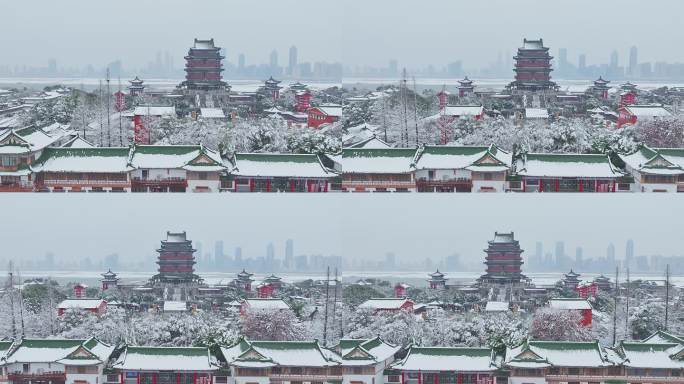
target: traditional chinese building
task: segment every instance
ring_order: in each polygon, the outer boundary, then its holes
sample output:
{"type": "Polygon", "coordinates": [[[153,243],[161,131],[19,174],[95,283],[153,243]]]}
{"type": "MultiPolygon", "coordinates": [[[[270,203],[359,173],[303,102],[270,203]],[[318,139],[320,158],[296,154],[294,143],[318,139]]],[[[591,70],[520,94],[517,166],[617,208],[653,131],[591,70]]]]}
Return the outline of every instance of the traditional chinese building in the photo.
{"type": "MultiPolygon", "coordinates": [[[[111,367],[114,374],[107,375],[106,384],[214,384],[214,375],[218,375],[219,365],[217,358],[205,347],[159,347],[137,346],[126,346],[111,367]]],[[[225,375],[222,383],[227,383],[225,375]]]]}
{"type": "Polygon", "coordinates": [[[592,314],[593,310],[591,304],[584,298],[554,298],[549,300],[549,307],[554,310],[576,312],[580,314],[581,318],[581,324],[588,327],[591,326],[592,320],[592,314]]]}
{"type": "Polygon", "coordinates": [[[73,287],[73,296],[76,298],[84,298],[86,295],[86,291],[88,287],[87,285],[80,283],[75,283],[73,287]]]}
{"type": "Polygon", "coordinates": [[[57,307],[57,312],[60,317],[68,310],[74,310],[85,311],[93,313],[99,316],[103,315],[107,309],[107,304],[105,300],[93,298],[79,298],[72,298],[63,300],[57,307]]]}
{"type": "Polygon", "coordinates": [[[257,296],[260,298],[269,298],[282,287],[282,279],[279,277],[272,274],[264,279],[261,284],[257,287],[257,296]]]}
{"type": "Polygon", "coordinates": [[[137,75],[133,80],[129,80],[130,85],[128,87],[130,97],[131,96],[138,96],[143,94],[145,88],[144,81],[140,79],[137,75]]]}
{"type": "Polygon", "coordinates": [[[341,339],[338,345],[331,349],[341,357],[340,361],[343,368],[343,377],[342,384],[379,383],[384,383],[384,372],[395,360],[395,354],[401,350],[400,346],[393,345],[385,341],[379,337],[368,339],[341,339]]]}
{"type": "Polygon", "coordinates": [[[413,161],[416,153],[416,149],[404,148],[385,148],[381,149],[371,148],[344,148],[342,154],[342,166],[343,172],[342,189],[349,192],[404,192],[415,191],[416,187],[413,170],[413,161]]]}
{"type": "Polygon", "coordinates": [[[116,273],[112,272],[110,268],[108,271],[102,274],[101,273],[102,279],[100,280],[101,282],[101,287],[102,291],[105,291],[109,289],[114,289],[118,288],[118,284],[119,280],[116,273]]]}
{"type": "Polygon", "coordinates": [[[594,282],[597,286],[598,290],[602,291],[603,292],[609,292],[613,289],[613,285],[609,277],[606,276],[602,274],[596,278],[595,277],[594,282]]]}
{"type": "Polygon", "coordinates": [[[610,88],[608,85],[611,81],[605,80],[601,76],[593,82],[593,86],[588,91],[596,97],[604,100],[608,100],[608,92],[610,88]]]}
{"type": "Polygon", "coordinates": [[[630,154],[619,154],[625,165],[625,170],[633,177],[635,190],[642,192],[684,192],[684,149],[680,148],[651,148],[645,145],[639,147],[636,151],[630,154]]]}
{"type": "Polygon", "coordinates": [[[465,75],[464,79],[458,81],[459,85],[457,88],[458,88],[459,94],[458,92],[459,97],[466,97],[472,95],[474,92],[474,88],[473,81],[471,80],[466,76],[465,75]]]}
{"type": "Polygon", "coordinates": [[[234,281],[237,286],[241,289],[246,292],[251,292],[252,288],[252,283],[255,281],[251,278],[253,274],[248,272],[244,269],[239,273],[237,275],[237,279],[235,280],[234,281]]]}
{"type": "Polygon", "coordinates": [[[271,75],[266,81],[265,79],[263,89],[267,96],[268,95],[274,103],[278,100],[280,95],[280,91],[283,87],[279,85],[282,82],[274,79],[271,75]]]}
{"type": "Polygon", "coordinates": [[[367,300],[359,305],[357,309],[367,310],[371,310],[375,312],[396,312],[402,310],[413,312],[414,302],[407,298],[372,298],[367,300]]]}
{"type": "Polygon", "coordinates": [[[299,90],[294,92],[295,102],[295,110],[300,113],[306,113],[311,106],[311,102],[312,94],[307,88],[303,90],[299,90]]]}
{"type": "Polygon", "coordinates": [[[579,297],[586,299],[590,297],[596,297],[598,290],[598,286],[596,282],[591,282],[585,281],[579,283],[575,289],[579,297]]]}
{"type": "Polygon", "coordinates": [[[319,128],[323,125],[327,124],[331,124],[341,119],[342,113],[342,109],[341,105],[333,104],[324,104],[319,106],[308,108],[308,118],[307,123],[310,128],[319,128]]]}
{"type": "Polygon", "coordinates": [[[549,55],[549,48],[544,46],[542,39],[534,40],[524,39],[523,46],[519,48],[516,56],[514,56],[515,64],[513,70],[515,73],[515,80],[508,86],[513,89],[523,91],[544,91],[555,90],[558,88],[557,84],[551,81],[551,62],[552,56],[549,55]]]}
{"type": "Polygon", "coordinates": [[[620,85],[619,102],[620,107],[629,105],[636,104],[637,89],[637,85],[630,82],[627,82],[620,85]]]}
{"type": "Polygon", "coordinates": [[[202,279],[194,273],[194,266],[196,263],[194,255],[196,250],[192,248],[192,241],[187,239],[185,232],[167,232],[167,239],[161,241],[161,247],[156,251],[159,253],[157,262],[158,266],[158,274],[152,277],[153,282],[176,284],[184,284],[198,282],[202,279]]]}
{"type": "Polygon", "coordinates": [[[514,233],[501,233],[495,232],[495,238],[488,242],[488,247],[485,251],[487,255],[485,259],[486,273],[479,278],[480,283],[497,284],[517,284],[528,278],[520,272],[523,262],[521,255],[523,251],[520,247],[519,242],[514,239],[514,233]]]}
{"type": "Polygon", "coordinates": [[[332,181],[340,175],[323,165],[319,156],[314,154],[240,153],[236,153],[232,161],[234,167],[223,183],[223,189],[232,192],[330,192],[332,181]]]}
{"type": "Polygon", "coordinates": [[[402,298],[407,296],[407,291],[410,287],[410,285],[403,283],[397,283],[394,287],[394,297],[397,298],[402,298]]]}
{"type": "Polygon", "coordinates": [[[392,365],[388,377],[388,384],[446,384],[450,383],[457,384],[494,384],[496,380],[496,372],[499,368],[496,363],[495,352],[489,348],[453,347],[428,347],[410,346],[406,355],[402,360],[392,365]]]}
{"type": "Polygon", "coordinates": [[[429,279],[427,280],[428,284],[428,289],[435,290],[442,290],[446,289],[446,284],[447,280],[444,274],[437,269],[435,272],[429,274],[429,279]]]}
{"type": "Polygon", "coordinates": [[[506,188],[506,178],[512,162],[512,155],[493,145],[487,146],[469,146],[425,145],[419,149],[414,161],[416,186],[418,192],[503,192],[506,188]]]}
{"type": "Polygon", "coordinates": [[[625,125],[633,125],[639,122],[645,122],[656,119],[671,117],[672,113],[666,109],[663,105],[646,105],[626,104],[618,108],[618,114],[617,127],[619,128],[625,125]]]}
{"type": "Polygon", "coordinates": [[[580,282],[580,274],[576,273],[571,269],[567,274],[564,274],[564,276],[562,280],[563,287],[571,291],[574,291],[577,287],[580,282]]]}
{"type": "Polygon", "coordinates": [[[194,46],[189,49],[187,56],[185,56],[186,64],[185,69],[186,75],[186,79],[183,85],[190,90],[218,90],[225,89],[227,84],[222,79],[222,73],[224,70],[222,63],[224,56],[221,55],[220,48],[215,46],[213,38],[208,40],[194,39],[194,46]]]}

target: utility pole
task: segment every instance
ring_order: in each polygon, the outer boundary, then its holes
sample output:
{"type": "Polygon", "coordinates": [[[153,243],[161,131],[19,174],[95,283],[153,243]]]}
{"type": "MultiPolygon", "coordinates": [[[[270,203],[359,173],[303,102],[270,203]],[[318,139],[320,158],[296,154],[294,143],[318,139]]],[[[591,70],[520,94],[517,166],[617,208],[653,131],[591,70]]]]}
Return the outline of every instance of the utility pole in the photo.
{"type": "MultiPolygon", "coordinates": [[[[337,294],[337,292],[339,287],[338,276],[338,271],[336,266],[335,270],[334,287],[333,307],[332,312],[332,324],[334,325],[337,323],[336,320],[337,294]]],[[[334,331],[334,326],[333,329],[334,331]]]]}
{"type": "MultiPolygon", "coordinates": [[[[117,105],[117,107],[119,114],[119,126],[120,146],[123,147],[123,136],[122,115],[122,111],[124,107],[124,105],[117,105]]],[[[118,81],[118,93],[117,97],[125,97],[121,95],[121,81],[119,76],[118,81]]]]}
{"type": "Polygon", "coordinates": [[[324,317],[324,326],[323,343],[325,347],[327,344],[327,335],[328,315],[329,293],[329,285],[330,271],[330,267],[328,266],[327,268],[327,272],[325,288],[326,292],[325,294],[324,317]]]}
{"type": "Polygon", "coordinates": [[[48,277],[46,284],[47,284],[48,295],[49,303],[49,307],[50,315],[49,319],[50,323],[50,334],[54,336],[54,309],[55,307],[53,299],[53,294],[51,280],[52,282],[51,277],[48,277]]]}
{"type": "Polygon", "coordinates": [[[417,90],[416,85],[415,78],[413,75],[412,79],[413,81],[414,101],[414,113],[415,133],[415,142],[417,148],[419,144],[419,134],[418,130],[417,113],[417,90]]]}
{"type": "Polygon", "coordinates": [[[99,133],[100,141],[99,145],[102,146],[103,144],[103,127],[102,106],[103,99],[102,88],[102,82],[103,81],[99,80],[99,85],[98,89],[99,93],[99,106],[98,110],[99,122],[99,133]]]}
{"type": "Polygon", "coordinates": [[[619,267],[616,266],[615,277],[615,284],[614,305],[613,328],[613,346],[617,345],[616,344],[617,338],[617,314],[618,306],[619,284],[618,280],[619,276],[619,267]]]}
{"type": "MultiPolygon", "coordinates": [[[[25,336],[25,323],[24,319],[23,302],[23,298],[22,289],[18,289],[19,299],[20,318],[21,322],[21,334],[22,340],[25,336]]],[[[20,272],[19,274],[18,272],[19,283],[21,284],[22,281],[20,272]]]]}
{"type": "Polygon", "coordinates": [[[625,331],[625,338],[627,338],[627,334],[629,333],[629,315],[630,293],[630,274],[629,267],[627,267],[626,272],[626,284],[627,282],[626,290],[626,305],[625,326],[626,326],[625,331]]]}
{"type": "Polygon", "coordinates": [[[14,298],[13,275],[13,264],[10,260],[9,264],[8,281],[9,279],[8,285],[8,289],[10,301],[11,327],[12,338],[16,339],[17,334],[16,323],[16,318],[14,310],[14,298]]]}
{"type": "Polygon", "coordinates": [[[106,70],[107,96],[107,136],[108,146],[111,147],[111,131],[110,110],[110,106],[111,102],[110,97],[111,97],[110,84],[110,72],[108,67],[106,70]]]}
{"type": "Polygon", "coordinates": [[[666,267],[666,274],[665,301],[665,311],[664,328],[666,332],[668,329],[669,306],[669,297],[670,281],[670,277],[669,264],[667,264],[666,267]]]}

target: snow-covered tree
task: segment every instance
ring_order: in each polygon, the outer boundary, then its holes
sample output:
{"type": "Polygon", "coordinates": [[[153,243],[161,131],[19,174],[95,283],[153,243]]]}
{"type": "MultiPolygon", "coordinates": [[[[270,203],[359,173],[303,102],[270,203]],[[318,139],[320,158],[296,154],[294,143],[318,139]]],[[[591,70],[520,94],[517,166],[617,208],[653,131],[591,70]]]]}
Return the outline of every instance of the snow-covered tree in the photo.
{"type": "Polygon", "coordinates": [[[292,311],[286,310],[250,310],[244,314],[240,322],[242,334],[248,338],[255,340],[272,340],[277,341],[302,340],[307,338],[307,330],[299,319],[295,315],[292,311]]]}
{"type": "Polygon", "coordinates": [[[533,338],[541,340],[574,341],[586,341],[592,339],[591,329],[581,324],[582,317],[579,311],[568,311],[545,308],[536,311],[533,318],[529,333],[533,338]]]}

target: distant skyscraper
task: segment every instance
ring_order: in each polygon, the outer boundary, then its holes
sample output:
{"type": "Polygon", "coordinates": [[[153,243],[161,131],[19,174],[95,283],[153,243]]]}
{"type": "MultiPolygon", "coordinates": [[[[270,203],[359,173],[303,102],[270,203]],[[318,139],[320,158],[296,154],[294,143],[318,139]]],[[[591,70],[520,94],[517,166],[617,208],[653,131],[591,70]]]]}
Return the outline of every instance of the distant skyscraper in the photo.
{"type": "Polygon", "coordinates": [[[580,54],[578,58],[578,70],[580,75],[584,75],[584,74],[586,70],[586,54],[580,54]]]}
{"type": "Polygon", "coordinates": [[[278,67],[278,53],[275,49],[271,51],[270,58],[270,65],[271,69],[274,69],[278,67]]]}
{"type": "Polygon", "coordinates": [[[293,45],[289,48],[288,74],[293,75],[295,75],[297,67],[298,61],[298,52],[297,47],[293,45]]]}
{"type": "Polygon", "coordinates": [[[626,243],[626,250],[625,257],[626,267],[630,267],[633,262],[634,258],[634,243],[632,239],[628,239],[626,243]]]}
{"type": "Polygon", "coordinates": [[[535,259],[536,268],[539,268],[543,261],[543,246],[542,242],[536,242],[535,255],[534,253],[535,259]]]}
{"type": "Polygon", "coordinates": [[[398,75],[398,61],[395,59],[390,59],[388,69],[389,75],[394,76],[398,75]]]}
{"type": "Polygon", "coordinates": [[[615,260],[615,247],[613,243],[610,243],[607,249],[607,254],[606,254],[608,262],[612,264],[615,260]]]}
{"type": "Polygon", "coordinates": [[[289,269],[294,267],[294,247],[293,240],[291,239],[287,239],[286,241],[285,252],[285,257],[284,261],[285,263],[285,267],[289,269]]]}
{"type": "Polygon", "coordinates": [[[245,55],[242,53],[240,53],[238,57],[238,68],[239,70],[243,70],[245,66],[245,55]]]}
{"type": "Polygon", "coordinates": [[[558,67],[559,71],[563,74],[565,74],[568,69],[567,50],[567,48],[559,48],[558,67]]]}
{"type": "Polygon", "coordinates": [[[215,266],[220,269],[221,268],[225,268],[226,265],[223,244],[223,240],[219,240],[215,242],[215,249],[214,254],[215,266]]]}
{"type": "Polygon", "coordinates": [[[583,261],[583,248],[580,246],[579,245],[576,249],[575,256],[575,263],[578,267],[582,265],[583,261]]]}
{"type": "Polygon", "coordinates": [[[610,66],[611,70],[615,70],[618,68],[619,64],[619,58],[617,50],[613,50],[610,56],[610,66]]]}
{"type": "Polygon", "coordinates": [[[49,74],[54,75],[57,73],[57,64],[56,59],[52,58],[48,60],[48,70],[49,74]]]}
{"type": "Polygon", "coordinates": [[[389,270],[394,270],[396,266],[396,257],[394,253],[389,252],[385,254],[385,258],[384,269],[389,270]]]}
{"type": "Polygon", "coordinates": [[[636,46],[632,46],[630,49],[629,58],[629,65],[628,72],[630,76],[637,76],[638,60],[638,51],[636,46]]]}
{"type": "Polygon", "coordinates": [[[267,246],[266,257],[266,259],[269,264],[272,263],[275,257],[275,252],[273,243],[269,243],[267,246]]]}
{"type": "Polygon", "coordinates": [[[242,249],[241,247],[237,247],[236,246],[234,256],[235,254],[235,261],[238,266],[241,266],[242,262],[242,249]]]}
{"type": "Polygon", "coordinates": [[[555,245],[555,256],[557,265],[560,266],[562,263],[565,256],[564,246],[564,242],[562,241],[557,241],[555,245]]]}

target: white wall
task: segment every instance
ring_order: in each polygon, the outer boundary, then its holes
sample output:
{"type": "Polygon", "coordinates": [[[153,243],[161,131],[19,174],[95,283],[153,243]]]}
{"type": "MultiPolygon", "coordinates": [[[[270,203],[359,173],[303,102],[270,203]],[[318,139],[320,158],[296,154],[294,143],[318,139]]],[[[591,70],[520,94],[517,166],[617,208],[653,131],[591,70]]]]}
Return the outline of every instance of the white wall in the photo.
{"type": "Polygon", "coordinates": [[[546,382],[545,377],[509,377],[508,380],[508,384],[546,384],[546,382]]]}
{"type": "Polygon", "coordinates": [[[429,178],[429,170],[425,169],[415,170],[415,179],[417,180],[423,178],[427,180],[442,180],[463,179],[471,179],[472,172],[468,170],[462,169],[434,169],[435,174],[432,179],[429,178]]]}
{"type": "Polygon", "coordinates": [[[496,192],[504,192],[506,187],[506,180],[473,180],[473,185],[472,192],[480,192],[480,188],[487,187],[494,188],[496,192]]]}
{"type": "Polygon", "coordinates": [[[208,180],[192,179],[188,179],[188,187],[185,192],[194,192],[195,187],[199,186],[202,187],[208,187],[210,190],[210,192],[219,192],[220,186],[220,180],[208,180]]]}
{"type": "MultiPolygon", "coordinates": [[[[146,180],[153,180],[171,178],[177,178],[186,179],[186,171],[183,169],[146,169],[150,172],[146,180]]],[[[143,169],[138,169],[131,171],[131,178],[142,178],[142,173],[143,169]]]]}

